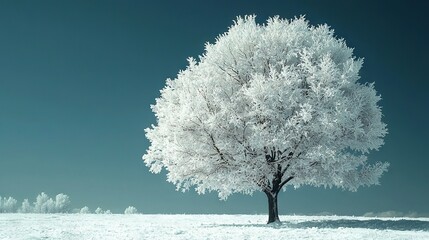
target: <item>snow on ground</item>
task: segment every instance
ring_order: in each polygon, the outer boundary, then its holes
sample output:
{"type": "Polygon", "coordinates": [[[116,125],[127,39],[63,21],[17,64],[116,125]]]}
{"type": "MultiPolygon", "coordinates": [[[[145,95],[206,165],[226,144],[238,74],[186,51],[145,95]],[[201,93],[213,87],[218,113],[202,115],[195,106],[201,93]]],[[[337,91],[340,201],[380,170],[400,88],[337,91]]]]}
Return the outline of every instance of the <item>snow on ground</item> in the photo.
{"type": "Polygon", "coordinates": [[[263,215],[133,215],[113,214],[109,215],[83,214],[0,214],[0,239],[82,239],[229,239],[354,239],[429,239],[429,219],[417,218],[374,218],[330,216],[280,216],[284,224],[278,225],[265,225],[267,216],[263,215]]]}

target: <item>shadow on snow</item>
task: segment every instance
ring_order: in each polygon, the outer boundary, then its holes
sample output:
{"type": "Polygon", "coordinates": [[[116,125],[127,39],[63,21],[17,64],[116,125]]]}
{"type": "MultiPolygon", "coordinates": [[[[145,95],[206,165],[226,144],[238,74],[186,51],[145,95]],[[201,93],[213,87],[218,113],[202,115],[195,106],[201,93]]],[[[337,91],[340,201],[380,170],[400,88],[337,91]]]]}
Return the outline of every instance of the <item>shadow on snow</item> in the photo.
{"type": "Polygon", "coordinates": [[[330,228],[334,229],[339,228],[361,228],[365,229],[388,230],[411,231],[429,231],[429,221],[411,220],[402,219],[400,220],[381,220],[377,219],[365,220],[357,220],[342,219],[338,220],[319,220],[299,222],[296,223],[292,222],[285,221],[281,223],[267,224],[231,224],[217,225],[215,226],[244,227],[258,227],[281,228],[330,228]]]}

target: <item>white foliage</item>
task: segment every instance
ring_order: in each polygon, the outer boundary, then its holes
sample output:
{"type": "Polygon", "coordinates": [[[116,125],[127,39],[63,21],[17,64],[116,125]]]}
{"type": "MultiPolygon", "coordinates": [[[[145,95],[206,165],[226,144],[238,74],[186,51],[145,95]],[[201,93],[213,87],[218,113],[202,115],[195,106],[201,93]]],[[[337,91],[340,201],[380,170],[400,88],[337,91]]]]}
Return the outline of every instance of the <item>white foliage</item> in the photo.
{"type": "Polygon", "coordinates": [[[97,207],[95,211],[96,214],[111,214],[113,213],[109,210],[104,211],[101,207],[97,207]]]}
{"type": "Polygon", "coordinates": [[[43,192],[37,196],[36,201],[34,204],[34,209],[35,213],[53,213],[55,209],[55,204],[53,200],[46,194],[43,192]]]}
{"type": "Polygon", "coordinates": [[[63,213],[67,212],[69,211],[70,201],[69,197],[66,195],[61,193],[56,196],[55,204],[56,212],[63,213]]]}
{"type": "Polygon", "coordinates": [[[103,208],[97,207],[95,211],[96,214],[102,214],[105,212],[101,209],[103,208]]]}
{"type": "MultiPolygon", "coordinates": [[[[71,202],[69,196],[65,194],[61,193],[56,195],[55,199],[50,198],[46,193],[42,192],[37,196],[36,200],[32,205],[28,199],[24,199],[24,200],[19,208],[17,202],[13,197],[3,198],[0,195],[0,213],[16,213],[14,212],[23,213],[69,213],[73,212],[74,213],[87,214],[91,213],[90,209],[86,206],[80,209],[71,210],[70,206],[71,202]]],[[[110,210],[103,211],[101,208],[97,208],[94,213],[101,214],[111,214],[110,210]]]]}
{"type": "Polygon", "coordinates": [[[89,207],[85,206],[84,207],[80,209],[79,213],[82,214],[90,214],[91,213],[89,207]]]}
{"type": "Polygon", "coordinates": [[[17,207],[17,200],[11,197],[5,198],[7,197],[2,198],[0,195],[0,213],[12,213],[16,211],[17,207]]]}
{"type": "Polygon", "coordinates": [[[124,212],[124,214],[137,214],[138,212],[137,208],[134,207],[134,206],[130,206],[126,208],[124,212]]]}
{"type": "Polygon", "coordinates": [[[267,23],[261,25],[255,22],[255,15],[236,20],[226,33],[220,35],[214,44],[206,44],[205,53],[196,60],[190,57],[188,67],[173,80],[169,79],[152,109],[157,119],[157,124],[145,130],[151,144],[143,159],[152,172],[159,173],[163,168],[168,171],[168,180],[176,185],[178,189],[186,190],[195,185],[197,192],[218,191],[220,198],[225,199],[234,192],[249,194],[256,190],[272,189],[276,176],[280,176],[282,183],[296,187],[306,184],[315,186],[340,187],[354,191],[361,185],[378,184],[378,179],[387,169],[388,163],[368,164],[366,154],[371,150],[376,150],[384,143],[383,138],[387,133],[386,125],[382,121],[381,107],[377,105],[380,98],[371,84],[357,82],[363,61],[354,57],[352,48],[347,47],[345,41],[334,36],[334,31],[326,25],[311,26],[303,17],[287,20],[276,17],[268,19],[267,23]]]}
{"type": "Polygon", "coordinates": [[[37,196],[36,201],[34,204],[34,212],[37,213],[61,213],[68,212],[70,203],[69,197],[67,195],[63,194],[59,194],[57,195],[55,201],[46,194],[43,192],[37,196]]]}
{"type": "Polygon", "coordinates": [[[34,209],[31,205],[28,199],[24,199],[24,200],[21,205],[21,208],[19,210],[20,213],[31,213],[35,210],[34,209]]]}

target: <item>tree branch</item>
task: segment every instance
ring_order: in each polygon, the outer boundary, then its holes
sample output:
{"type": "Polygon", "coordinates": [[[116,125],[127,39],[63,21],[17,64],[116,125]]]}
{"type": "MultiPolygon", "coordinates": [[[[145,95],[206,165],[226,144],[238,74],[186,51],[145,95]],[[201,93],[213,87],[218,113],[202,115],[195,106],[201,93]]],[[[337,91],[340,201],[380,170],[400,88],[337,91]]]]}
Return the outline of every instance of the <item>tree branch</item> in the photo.
{"type": "Polygon", "coordinates": [[[226,163],[227,161],[225,159],[223,154],[217,146],[213,137],[210,133],[209,136],[211,140],[213,146],[216,151],[219,155],[222,161],[226,163]]]}
{"type": "MultiPolygon", "coordinates": [[[[219,69],[220,69],[229,76],[233,79],[237,81],[237,82],[241,84],[241,79],[239,77],[235,76],[230,73],[224,68],[219,65],[217,65],[219,69]]],[[[235,71],[231,69],[233,72],[237,72],[235,71]]]]}
{"type": "Polygon", "coordinates": [[[290,164],[287,164],[285,168],[282,170],[281,175],[283,176],[288,168],[290,167],[290,164]]]}
{"type": "Polygon", "coordinates": [[[294,178],[292,175],[291,177],[289,177],[282,182],[279,187],[279,189],[282,189],[284,185],[294,178]]]}

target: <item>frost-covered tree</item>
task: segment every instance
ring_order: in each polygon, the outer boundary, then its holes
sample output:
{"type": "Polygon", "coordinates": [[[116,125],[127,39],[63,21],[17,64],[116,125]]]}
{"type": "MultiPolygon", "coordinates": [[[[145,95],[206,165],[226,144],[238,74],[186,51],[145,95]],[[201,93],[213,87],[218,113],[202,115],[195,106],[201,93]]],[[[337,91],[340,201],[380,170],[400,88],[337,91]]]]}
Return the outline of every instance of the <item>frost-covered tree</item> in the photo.
{"type": "Polygon", "coordinates": [[[34,212],[37,213],[48,213],[48,209],[53,209],[54,207],[52,199],[50,199],[48,195],[43,192],[36,197],[36,202],[34,202],[34,212]],[[52,201],[49,201],[50,200],[52,201]]]}
{"type": "Polygon", "coordinates": [[[130,206],[126,208],[124,212],[124,214],[137,214],[138,212],[137,208],[134,207],[134,206],[130,206]]]}
{"type": "Polygon", "coordinates": [[[70,209],[70,197],[65,194],[61,193],[56,196],[55,204],[55,208],[56,212],[61,213],[65,213],[69,211],[70,209]]]}
{"type": "Polygon", "coordinates": [[[89,207],[85,206],[84,207],[80,209],[79,213],[82,214],[90,214],[91,213],[89,207]]]}
{"type": "Polygon", "coordinates": [[[17,200],[11,197],[7,198],[2,198],[0,195],[0,212],[6,212],[10,213],[14,212],[25,213],[68,213],[70,210],[70,198],[65,194],[60,193],[56,196],[55,201],[42,191],[37,197],[35,202],[31,205],[28,199],[24,199],[24,200],[19,208],[17,204],[17,200]]]}
{"type": "Polygon", "coordinates": [[[0,198],[0,213],[11,213],[16,212],[17,208],[17,200],[12,197],[5,198],[7,197],[1,198],[1,195],[0,198]]]}
{"type": "Polygon", "coordinates": [[[296,188],[305,185],[335,187],[356,191],[359,186],[377,184],[380,177],[387,169],[389,163],[368,164],[367,155],[370,150],[377,150],[383,143],[383,138],[387,132],[378,103],[380,99],[372,83],[359,82],[359,71],[364,60],[354,57],[352,48],[347,47],[345,41],[336,37],[333,30],[326,25],[312,26],[302,17],[291,20],[270,17],[265,24],[257,24],[254,16],[238,17],[226,33],[220,35],[213,44],[207,43],[204,54],[197,59],[189,58],[189,66],[179,73],[175,79],[169,79],[152,109],[157,119],[157,124],[145,130],[151,144],[143,158],[151,172],[158,173],[163,169],[167,169],[167,180],[175,184],[178,189],[187,190],[194,185],[197,192],[218,191],[220,199],[225,199],[231,194],[237,192],[251,195],[255,191],[263,191],[269,199],[269,222],[279,221],[278,215],[277,198],[280,191],[290,185],[296,188]]]}
{"type": "Polygon", "coordinates": [[[103,208],[97,207],[95,211],[96,214],[102,214],[105,212],[101,209],[103,208]]]}
{"type": "Polygon", "coordinates": [[[37,196],[36,201],[35,203],[34,201],[34,212],[37,213],[64,213],[69,211],[70,200],[68,196],[64,194],[61,193],[56,196],[55,200],[49,197],[46,193],[43,192],[37,196]]]}
{"type": "Polygon", "coordinates": [[[3,213],[3,199],[0,195],[0,213],[3,213]]]}
{"type": "Polygon", "coordinates": [[[24,199],[24,201],[23,201],[19,210],[20,213],[32,213],[34,210],[30,203],[28,199],[24,199]]]}

